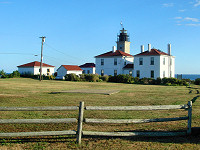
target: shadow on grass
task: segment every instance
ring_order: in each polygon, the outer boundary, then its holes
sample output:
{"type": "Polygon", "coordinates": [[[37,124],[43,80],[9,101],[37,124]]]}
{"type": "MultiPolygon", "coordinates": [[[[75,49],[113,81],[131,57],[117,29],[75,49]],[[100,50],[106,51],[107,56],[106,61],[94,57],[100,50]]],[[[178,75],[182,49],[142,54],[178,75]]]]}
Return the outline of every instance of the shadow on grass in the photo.
{"type": "MultiPolygon", "coordinates": [[[[100,136],[83,136],[82,138],[82,142],[87,141],[89,140],[91,143],[97,141],[97,140],[116,139],[121,139],[129,141],[142,142],[150,142],[169,143],[174,143],[181,144],[185,143],[196,144],[200,144],[200,127],[195,127],[197,128],[192,128],[192,132],[193,134],[189,136],[175,136],[161,137],[155,136],[157,137],[148,137],[136,136],[124,137],[120,137],[114,136],[116,137],[100,136]]],[[[24,138],[10,138],[0,139],[0,144],[4,145],[6,143],[16,143],[20,144],[29,143],[39,142],[54,143],[60,143],[71,144],[76,145],[76,136],[70,137],[63,136],[63,137],[52,136],[50,137],[42,137],[24,138]]],[[[138,132],[136,131],[125,131],[128,132],[138,132]]],[[[183,130],[179,130],[181,131],[175,131],[178,132],[183,132],[183,130]]],[[[144,131],[147,132],[152,132],[150,131],[144,131]]],[[[123,131],[119,131],[117,132],[121,132],[123,131]]]]}
{"type": "Polygon", "coordinates": [[[200,97],[200,95],[198,96],[195,96],[191,101],[193,102],[191,103],[195,103],[198,98],[199,97],[200,97]]]}
{"type": "MultiPolygon", "coordinates": [[[[198,130],[199,131],[194,134],[189,136],[168,136],[164,137],[162,136],[158,137],[160,136],[153,137],[141,136],[119,137],[115,136],[117,137],[98,136],[83,136],[86,138],[90,138],[91,143],[93,140],[95,141],[99,139],[118,139],[118,138],[130,141],[141,142],[151,142],[168,143],[174,143],[181,144],[185,143],[196,144],[200,144],[200,126],[199,128],[195,128],[195,132],[196,131],[198,130]]],[[[181,131],[176,131],[179,132],[183,132],[181,131]]],[[[130,132],[132,131],[128,131],[126,132],[130,132]]],[[[133,131],[136,132],[138,131],[133,131]]],[[[147,132],[146,130],[145,132],[147,132]]],[[[150,130],[149,132],[151,132],[150,130]]]]}
{"type": "Polygon", "coordinates": [[[17,137],[19,138],[10,137],[12,138],[1,138],[0,140],[0,144],[11,143],[18,143],[22,144],[27,143],[42,142],[53,143],[63,143],[70,142],[74,143],[76,139],[76,137],[39,137],[21,138],[17,137]]]}

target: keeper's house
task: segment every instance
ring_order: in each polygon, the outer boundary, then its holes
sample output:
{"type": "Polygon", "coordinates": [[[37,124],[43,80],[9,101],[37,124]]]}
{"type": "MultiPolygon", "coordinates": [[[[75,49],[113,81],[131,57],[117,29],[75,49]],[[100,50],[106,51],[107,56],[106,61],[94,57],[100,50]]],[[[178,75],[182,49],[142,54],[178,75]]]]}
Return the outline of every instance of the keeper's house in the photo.
{"type": "Polygon", "coordinates": [[[96,73],[102,75],[110,75],[114,76],[120,74],[128,74],[134,77],[145,78],[143,77],[150,78],[155,78],[155,79],[159,77],[161,78],[168,77],[175,77],[175,57],[171,55],[171,44],[168,44],[168,53],[166,53],[160,50],[155,48],[151,49],[151,44],[148,44],[148,50],[144,51],[144,47],[142,44],[141,49],[141,53],[134,55],[134,56],[130,54],[130,46],[129,35],[128,35],[126,30],[123,28],[118,36],[117,43],[117,51],[114,45],[112,51],[96,56],[95,55],[96,65],[96,73]]]}
{"type": "MultiPolygon", "coordinates": [[[[35,75],[39,75],[40,73],[40,62],[36,61],[35,61],[33,62],[32,62],[18,66],[17,65],[18,69],[18,72],[21,74],[26,74],[35,75]]],[[[52,75],[54,74],[54,70],[55,66],[50,65],[43,63],[42,64],[42,74],[47,76],[48,75],[52,75]]]]}

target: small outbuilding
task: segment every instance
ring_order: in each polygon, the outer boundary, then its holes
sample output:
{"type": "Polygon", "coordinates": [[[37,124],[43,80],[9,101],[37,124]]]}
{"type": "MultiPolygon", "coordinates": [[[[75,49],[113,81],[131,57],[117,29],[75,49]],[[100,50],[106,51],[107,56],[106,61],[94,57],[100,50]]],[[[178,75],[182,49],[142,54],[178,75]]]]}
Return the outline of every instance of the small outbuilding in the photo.
{"type": "Polygon", "coordinates": [[[93,63],[85,63],[85,64],[78,66],[84,71],[81,73],[86,74],[95,74],[95,64],[93,63]]]}
{"type": "MultiPolygon", "coordinates": [[[[40,62],[36,61],[32,62],[18,66],[17,66],[18,68],[18,72],[21,74],[38,75],[40,74],[40,62]]],[[[45,75],[50,75],[54,74],[54,70],[55,66],[50,65],[43,63],[42,64],[42,74],[45,75]]]]}
{"type": "Polygon", "coordinates": [[[64,76],[67,74],[72,74],[73,73],[77,75],[82,74],[82,70],[83,71],[79,66],[75,65],[61,65],[57,70],[57,74],[56,79],[64,79],[64,76]]]}

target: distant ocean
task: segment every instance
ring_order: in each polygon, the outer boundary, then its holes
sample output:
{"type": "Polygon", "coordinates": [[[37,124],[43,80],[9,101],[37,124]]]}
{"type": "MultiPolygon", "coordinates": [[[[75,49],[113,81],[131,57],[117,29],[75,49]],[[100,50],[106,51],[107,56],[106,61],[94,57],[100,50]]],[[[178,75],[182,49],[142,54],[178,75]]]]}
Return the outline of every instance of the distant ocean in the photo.
{"type": "MultiPolygon", "coordinates": [[[[182,79],[187,79],[194,80],[198,78],[200,78],[200,74],[183,74],[182,75],[182,79]]],[[[176,73],[175,75],[175,78],[177,78],[177,75],[176,73]]],[[[178,74],[178,75],[181,75],[181,74],[178,74]]]]}

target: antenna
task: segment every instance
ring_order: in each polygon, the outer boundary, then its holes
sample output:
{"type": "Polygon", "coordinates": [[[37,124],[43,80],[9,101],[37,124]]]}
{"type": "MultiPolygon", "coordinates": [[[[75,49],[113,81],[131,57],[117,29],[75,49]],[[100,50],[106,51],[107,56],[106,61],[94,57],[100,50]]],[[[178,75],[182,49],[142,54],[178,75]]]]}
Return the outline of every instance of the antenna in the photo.
{"type": "Polygon", "coordinates": [[[123,24],[121,20],[120,24],[123,30],[123,24]]]}

